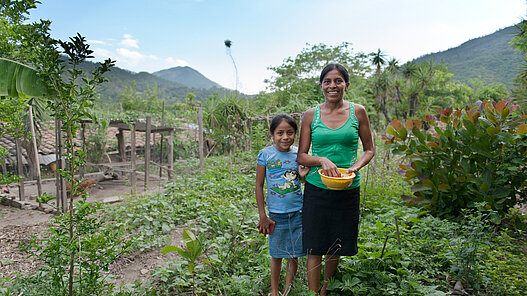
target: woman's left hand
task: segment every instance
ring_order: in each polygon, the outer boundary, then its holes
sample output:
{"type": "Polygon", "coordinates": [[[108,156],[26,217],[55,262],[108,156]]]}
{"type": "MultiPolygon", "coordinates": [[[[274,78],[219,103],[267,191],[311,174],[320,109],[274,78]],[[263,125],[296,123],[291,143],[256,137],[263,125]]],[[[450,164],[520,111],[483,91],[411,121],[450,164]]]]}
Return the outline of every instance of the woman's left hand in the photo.
{"type": "MultiPolygon", "coordinates": [[[[350,167],[352,168],[350,168],[346,170],[346,174],[353,174],[351,173],[356,174],[358,170],[357,168],[356,168],[350,167]]],[[[352,182],[351,181],[347,187],[348,188],[354,183],[352,182]]]]}

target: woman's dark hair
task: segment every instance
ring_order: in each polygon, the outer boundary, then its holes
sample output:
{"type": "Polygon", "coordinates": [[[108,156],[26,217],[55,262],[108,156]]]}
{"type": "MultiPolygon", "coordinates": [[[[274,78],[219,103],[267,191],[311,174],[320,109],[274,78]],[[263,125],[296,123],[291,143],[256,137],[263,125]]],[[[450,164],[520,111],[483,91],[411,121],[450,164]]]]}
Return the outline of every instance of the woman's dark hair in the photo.
{"type": "Polygon", "coordinates": [[[273,134],[277,126],[281,124],[282,121],[286,121],[294,130],[296,134],[297,132],[297,124],[294,118],[292,118],[289,114],[283,113],[281,113],[274,116],[270,124],[270,128],[269,129],[271,134],[273,134]]]}
{"type": "Polygon", "coordinates": [[[349,83],[349,76],[348,72],[346,68],[340,64],[334,63],[330,64],[328,64],[322,71],[320,76],[320,80],[319,80],[321,84],[323,79],[326,75],[329,72],[333,70],[337,70],[343,77],[346,83],[349,83]]]}

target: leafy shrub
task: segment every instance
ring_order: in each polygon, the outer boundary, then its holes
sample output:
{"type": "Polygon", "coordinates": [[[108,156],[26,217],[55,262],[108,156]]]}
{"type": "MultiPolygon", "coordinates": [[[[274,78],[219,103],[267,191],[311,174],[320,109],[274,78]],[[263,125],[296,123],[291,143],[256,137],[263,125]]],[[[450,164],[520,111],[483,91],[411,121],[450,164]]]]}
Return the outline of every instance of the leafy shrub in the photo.
{"type": "Polygon", "coordinates": [[[76,210],[73,218],[76,223],[75,235],[72,239],[68,235],[70,219],[69,215],[65,214],[54,217],[43,239],[34,235],[24,247],[29,254],[35,257],[42,266],[36,274],[20,277],[15,280],[15,290],[21,294],[36,295],[68,295],[68,280],[67,271],[71,260],[70,253],[74,254],[76,259],[73,291],[75,295],[103,295],[112,290],[114,286],[104,278],[104,272],[108,271],[109,266],[118,256],[127,251],[129,243],[124,240],[122,232],[112,224],[104,223],[96,213],[100,205],[79,201],[76,205],[76,210]]]}
{"type": "Polygon", "coordinates": [[[515,204],[527,201],[527,132],[526,115],[511,114],[511,108],[503,101],[492,103],[484,101],[479,108],[475,106],[454,110],[450,109],[440,110],[440,124],[429,115],[423,120],[408,120],[402,123],[395,119],[387,128],[386,143],[390,144],[394,154],[405,154],[409,161],[409,165],[399,165],[405,173],[405,180],[411,184],[415,197],[409,199],[412,203],[424,204],[435,214],[442,216],[453,216],[458,214],[461,208],[474,207],[475,202],[486,202],[488,207],[500,214],[492,217],[496,222],[515,204]],[[428,131],[423,128],[426,126],[432,126],[428,131]]]}

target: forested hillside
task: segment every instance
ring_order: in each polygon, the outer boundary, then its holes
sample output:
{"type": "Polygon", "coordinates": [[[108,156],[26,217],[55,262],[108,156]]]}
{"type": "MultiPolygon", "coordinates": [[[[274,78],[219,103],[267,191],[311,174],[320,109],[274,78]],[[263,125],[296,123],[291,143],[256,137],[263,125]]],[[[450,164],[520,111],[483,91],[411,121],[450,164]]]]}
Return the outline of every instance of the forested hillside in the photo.
{"type": "Polygon", "coordinates": [[[462,82],[466,82],[470,79],[479,78],[489,83],[500,82],[506,85],[509,89],[513,86],[513,82],[518,73],[521,60],[520,54],[514,49],[510,43],[516,31],[514,25],[506,28],[499,30],[492,34],[470,40],[457,47],[440,52],[428,54],[418,58],[414,61],[418,62],[433,59],[437,62],[443,62],[450,66],[450,71],[454,73],[454,79],[458,80],[462,82]]]}
{"type": "Polygon", "coordinates": [[[210,80],[196,70],[190,67],[186,66],[187,67],[175,67],[168,69],[163,70],[151,73],[156,76],[167,80],[185,85],[189,87],[208,89],[214,87],[221,88],[220,85],[210,80]]]}
{"type": "MultiPolygon", "coordinates": [[[[105,73],[105,77],[109,80],[100,89],[100,95],[102,100],[113,102],[117,102],[121,93],[135,81],[135,89],[138,93],[142,93],[157,86],[157,92],[159,96],[168,102],[180,102],[186,97],[188,93],[192,93],[196,96],[196,100],[202,100],[207,98],[216,93],[221,96],[229,92],[229,90],[221,87],[217,84],[211,81],[207,88],[199,87],[200,84],[191,83],[192,79],[188,80],[182,79],[183,82],[187,81],[189,84],[180,83],[168,80],[146,72],[142,72],[136,73],[123,69],[117,67],[113,67],[110,72],[105,73]]],[[[84,62],[81,67],[84,71],[91,72],[97,63],[88,62],[84,62]]],[[[194,71],[200,76],[199,72],[189,68],[194,71]]]]}

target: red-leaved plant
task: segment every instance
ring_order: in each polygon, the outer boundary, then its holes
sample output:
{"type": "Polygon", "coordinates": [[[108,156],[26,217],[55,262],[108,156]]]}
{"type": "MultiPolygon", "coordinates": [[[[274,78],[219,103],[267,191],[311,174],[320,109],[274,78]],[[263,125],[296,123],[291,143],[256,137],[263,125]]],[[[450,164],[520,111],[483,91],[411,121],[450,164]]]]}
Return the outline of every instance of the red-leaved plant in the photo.
{"type": "Polygon", "coordinates": [[[494,219],[496,223],[513,206],[527,201],[527,115],[511,112],[511,106],[503,100],[496,103],[484,101],[481,104],[454,110],[450,108],[439,111],[438,121],[428,114],[423,120],[409,120],[402,122],[394,119],[386,130],[385,142],[391,147],[393,154],[406,154],[408,163],[399,165],[405,176],[405,180],[412,185],[413,197],[403,196],[411,204],[422,204],[438,216],[450,217],[455,216],[464,208],[473,207],[475,202],[485,202],[487,206],[499,214],[494,219]]]}

